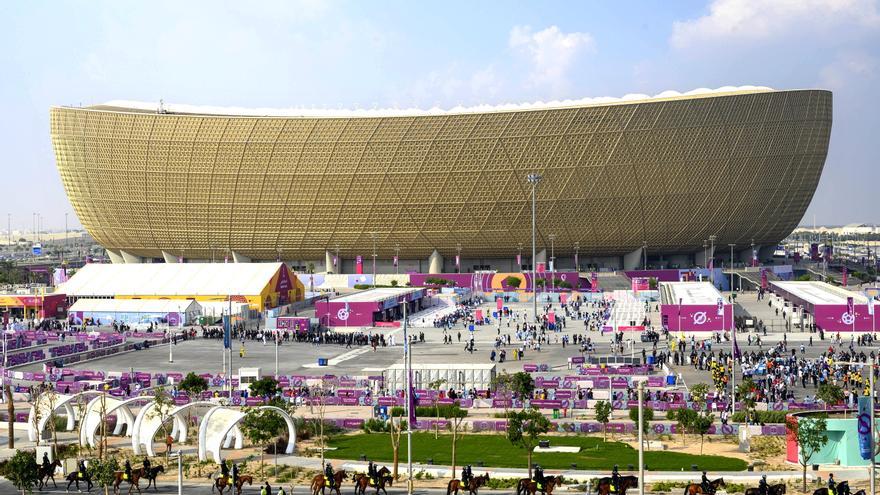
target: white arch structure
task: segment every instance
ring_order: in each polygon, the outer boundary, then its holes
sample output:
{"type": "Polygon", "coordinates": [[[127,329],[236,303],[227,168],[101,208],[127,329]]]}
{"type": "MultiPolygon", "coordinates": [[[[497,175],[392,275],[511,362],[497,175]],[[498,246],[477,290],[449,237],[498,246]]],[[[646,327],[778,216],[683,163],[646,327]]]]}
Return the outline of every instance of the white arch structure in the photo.
{"type": "MultiPolygon", "coordinates": [[[[104,397],[107,417],[115,413],[117,417],[116,425],[112,434],[117,435],[121,433],[123,426],[127,426],[126,435],[131,437],[135,418],[130,406],[135,403],[153,399],[149,396],[143,396],[122,400],[108,395],[104,397]]],[[[80,446],[85,446],[97,447],[97,441],[95,437],[97,430],[101,423],[101,406],[102,396],[94,397],[87,405],[80,431],[80,446]]]]}
{"type": "Polygon", "coordinates": [[[30,406],[28,421],[28,437],[30,441],[37,441],[38,435],[41,437],[53,412],[62,409],[67,421],[66,427],[66,431],[71,431],[75,428],[76,422],[76,415],[73,407],[76,403],[76,399],[80,396],[96,393],[93,391],[88,391],[79,393],[72,395],[67,395],[55,393],[54,408],[50,406],[50,402],[44,394],[38,398],[35,405],[30,406]],[[39,412],[39,420],[35,426],[34,415],[39,412]],[[39,411],[35,409],[39,406],[39,411]]]}
{"type": "MultiPolygon", "coordinates": [[[[243,445],[243,436],[238,426],[239,422],[246,416],[242,411],[221,406],[216,406],[208,411],[203,418],[199,426],[199,461],[207,461],[209,452],[215,463],[221,460],[220,448],[230,448],[235,441],[235,449],[241,449],[243,445]]],[[[265,409],[272,410],[280,415],[285,421],[287,425],[289,438],[285,453],[292,454],[295,448],[296,431],[293,420],[287,412],[274,406],[259,406],[255,409],[265,409]]]]}
{"type": "MultiPolygon", "coordinates": [[[[161,419],[155,411],[155,403],[151,402],[140,409],[132,427],[132,447],[134,455],[139,455],[145,452],[149,456],[156,456],[153,446],[153,439],[162,425],[161,419]]],[[[196,401],[173,408],[168,413],[167,420],[172,422],[171,436],[178,442],[186,442],[188,429],[187,418],[187,411],[196,407],[216,407],[215,403],[203,401],[196,401]]]]}

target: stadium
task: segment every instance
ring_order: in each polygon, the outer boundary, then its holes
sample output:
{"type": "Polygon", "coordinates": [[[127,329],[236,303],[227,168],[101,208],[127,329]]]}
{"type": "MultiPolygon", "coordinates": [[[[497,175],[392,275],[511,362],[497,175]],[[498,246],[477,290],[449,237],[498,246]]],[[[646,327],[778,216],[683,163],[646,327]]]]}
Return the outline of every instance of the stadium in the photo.
{"type": "Polygon", "coordinates": [[[832,123],[832,93],[822,90],[773,90],[759,86],[710,90],[536,104],[420,111],[407,110],[315,111],[249,110],[121,102],[88,107],[51,107],[51,138],[62,183],[83,227],[107,249],[113,262],[241,261],[288,260],[299,270],[311,263],[334,272],[353,272],[354,259],[378,260],[380,271],[454,272],[460,256],[462,272],[483,269],[516,270],[531,265],[532,187],[525,177],[532,172],[542,176],[535,189],[538,262],[555,257],[557,270],[587,265],[628,269],[643,263],[702,264],[707,240],[714,235],[714,246],[734,244],[741,257],[753,249],[770,250],[799,223],[814,194],[826,159],[832,123]]]}

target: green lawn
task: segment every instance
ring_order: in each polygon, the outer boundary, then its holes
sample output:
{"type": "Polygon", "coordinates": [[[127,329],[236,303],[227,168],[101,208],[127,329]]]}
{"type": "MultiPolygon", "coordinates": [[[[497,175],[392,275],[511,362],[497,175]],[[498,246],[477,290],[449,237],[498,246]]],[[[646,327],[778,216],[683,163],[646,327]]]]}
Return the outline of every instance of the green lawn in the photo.
{"type": "MultiPolygon", "coordinates": [[[[629,464],[638,465],[638,451],[626,444],[618,442],[603,442],[601,438],[577,436],[548,436],[552,446],[579,446],[582,450],[578,454],[562,453],[533,454],[533,461],[548,469],[569,469],[574,462],[578,469],[610,470],[615,463],[625,470],[629,464]]],[[[457,465],[475,464],[481,460],[485,466],[526,468],[527,460],[526,452],[511,445],[504,435],[461,435],[457,444],[457,465]]],[[[328,445],[337,449],[326,452],[326,457],[335,459],[356,460],[365,455],[374,461],[391,462],[393,458],[389,434],[374,433],[368,434],[361,433],[334,437],[328,445]]],[[[740,459],[717,456],[702,456],[679,453],[656,451],[645,451],[645,461],[649,470],[689,470],[692,464],[698,465],[700,470],[719,471],[737,471],[746,469],[747,463],[740,459]]],[[[435,441],[433,433],[414,433],[413,438],[413,461],[423,463],[431,457],[435,464],[451,465],[451,435],[442,435],[435,441]]],[[[406,438],[401,436],[400,461],[405,461],[406,451],[406,438]]]]}

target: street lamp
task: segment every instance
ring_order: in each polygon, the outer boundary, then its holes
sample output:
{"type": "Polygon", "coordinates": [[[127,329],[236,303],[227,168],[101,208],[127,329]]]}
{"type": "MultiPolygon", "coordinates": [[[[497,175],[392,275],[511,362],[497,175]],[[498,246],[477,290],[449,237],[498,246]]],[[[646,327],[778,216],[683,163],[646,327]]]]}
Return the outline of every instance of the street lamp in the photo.
{"type": "Polygon", "coordinates": [[[733,243],[729,243],[728,245],[730,248],[730,289],[732,293],[734,290],[734,276],[733,272],[734,266],[734,247],[737,245],[733,243]]]}
{"type": "Polygon", "coordinates": [[[645,271],[648,269],[646,268],[647,262],[647,249],[648,245],[647,245],[646,241],[643,241],[643,247],[642,245],[643,251],[643,270],[645,271]]]}
{"type": "Polygon", "coordinates": [[[395,274],[399,274],[399,243],[395,244],[395,256],[394,260],[395,270],[395,274]]]}
{"type": "Polygon", "coordinates": [[[710,265],[711,267],[710,275],[710,279],[713,285],[715,285],[714,268],[714,243],[717,237],[714,235],[710,235],[709,238],[710,244],[710,248],[709,255],[713,261],[710,265]]]}
{"type": "Polygon", "coordinates": [[[373,283],[373,287],[376,288],[376,259],[377,255],[376,250],[376,232],[371,232],[373,243],[372,261],[373,283]]]}
{"type": "Polygon", "coordinates": [[[574,258],[575,270],[580,273],[579,261],[578,257],[579,253],[579,249],[580,247],[579,242],[575,242],[575,254],[574,258]]]}
{"type": "Polygon", "coordinates": [[[548,236],[551,242],[551,255],[550,259],[551,263],[550,266],[551,270],[551,290],[555,292],[555,242],[556,234],[551,234],[548,236]]]}
{"type": "Polygon", "coordinates": [[[461,271],[461,244],[457,242],[456,249],[457,254],[456,257],[456,265],[457,271],[460,275],[461,271]]]}
{"type": "Polygon", "coordinates": [[[537,306],[537,293],[536,258],[536,189],[541,179],[541,175],[534,173],[527,174],[527,182],[531,185],[532,193],[532,273],[533,295],[533,306],[534,318],[536,322],[538,321],[537,306]]]}

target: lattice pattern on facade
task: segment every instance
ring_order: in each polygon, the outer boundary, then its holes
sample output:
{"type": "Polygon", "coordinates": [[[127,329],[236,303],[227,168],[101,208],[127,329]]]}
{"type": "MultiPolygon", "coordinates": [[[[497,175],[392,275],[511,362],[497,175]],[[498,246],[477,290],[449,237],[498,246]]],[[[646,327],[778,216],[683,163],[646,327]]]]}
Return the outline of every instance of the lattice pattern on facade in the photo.
{"type": "Polygon", "coordinates": [[[205,259],[231,250],[254,259],[322,259],[323,253],[338,246],[343,257],[372,253],[371,231],[376,233],[379,256],[390,259],[397,244],[404,258],[425,258],[435,249],[450,259],[461,243],[463,257],[515,256],[519,243],[531,243],[530,194],[525,174],[536,171],[544,176],[538,191],[539,246],[547,245],[546,234],[555,233],[556,256],[571,255],[577,242],[582,256],[624,254],[647,242],[652,253],[698,252],[711,233],[717,236],[716,244],[773,244],[787,235],[798,224],[815,191],[826,157],[832,121],[832,93],[818,90],[764,92],[541,110],[407,117],[309,118],[166,114],[94,108],[51,108],[51,136],[63,185],[82,224],[103,246],[145,256],[160,256],[162,250],[177,256],[205,259]]]}

